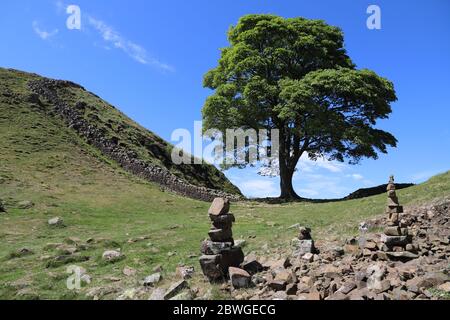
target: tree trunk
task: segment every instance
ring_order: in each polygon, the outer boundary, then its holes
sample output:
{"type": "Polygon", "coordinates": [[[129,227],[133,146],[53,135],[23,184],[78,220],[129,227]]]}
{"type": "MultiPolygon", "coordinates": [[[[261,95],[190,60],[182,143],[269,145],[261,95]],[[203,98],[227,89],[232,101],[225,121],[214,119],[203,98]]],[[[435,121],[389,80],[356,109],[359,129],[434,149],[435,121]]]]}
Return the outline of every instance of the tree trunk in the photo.
{"type": "Polygon", "coordinates": [[[292,182],[294,171],[294,170],[288,168],[284,162],[283,160],[283,164],[281,161],[280,164],[280,185],[281,193],[280,198],[288,200],[296,200],[300,199],[300,196],[296,194],[296,193],[293,187],[292,182]]]}

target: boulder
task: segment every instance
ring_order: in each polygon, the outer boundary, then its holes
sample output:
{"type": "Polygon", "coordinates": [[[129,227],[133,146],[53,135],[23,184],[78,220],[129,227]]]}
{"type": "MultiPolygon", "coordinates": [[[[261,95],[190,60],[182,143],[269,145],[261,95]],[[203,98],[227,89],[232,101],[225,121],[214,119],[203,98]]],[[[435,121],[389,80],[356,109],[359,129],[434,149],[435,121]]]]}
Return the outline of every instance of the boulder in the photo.
{"type": "Polygon", "coordinates": [[[250,274],[253,275],[264,270],[264,268],[261,263],[260,263],[256,260],[249,260],[251,261],[247,261],[242,264],[242,268],[250,274]]]}
{"type": "Polygon", "coordinates": [[[402,236],[401,228],[397,226],[394,226],[390,227],[386,227],[384,231],[384,234],[388,236],[402,236]]]}
{"type": "Polygon", "coordinates": [[[269,289],[270,288],[275,291],[285,291],[286,289],[287,284],[286,282],[281,280],[276,280],[274,279],[268,282],[269,289]]]}
{"type": "Polygon", "coordinates": [[[146,277],[143,282],[143,285],[146,287],[152,287],[154,286],[161,281],[162,277],[160,273],[156,273],[146,277]]]}
{"type": "Polygon", "coordinates": [[[382,289],[386,284],[387,283],[382,283],[383,278],[386,273],[386,267],[380,264],[376,264],[369,267],[367,269],[366,273],[368,276],[367,282],[367,286],[368,290],[378,291],[382,289]]]}
{"type": "Polygon", "coordinates": [[[345,295],[347,295],[348,294],[357,287],[356,283],[351,281],[345,283],[336,291],[345,295]]]}
{"type": "Polygon", "coordinates": [[[17,204],[17,207],[20,209],[24,210],[32,208],[34,205],[35,204],[31,201],[27,201],[29,200],[25,201],[22,201],[17,204]]]}
{"type": "Polygon", "coordinates": [[[172,284],[167,290],[164,295],[164,300],[169,300],[176,296],[177,295],[183,290],[187,288],[188,288],[188,284],[185,280],[181,280],[172,284]]]}
{"type": "Polygon", "coordinates": [[[63,219],[60,217],[56,217],[48,220],[48,224],[50,227],[61,228],[65,227],[65,225],[63,219]]]}
{"type": "Polygon", "coordinates": [[[403,262],[415,259],[417,259],[419,256],[411,252],[407,251],[403,251],[399,252],[386,252],[387,257],[391,260],[394,261],[401,261],[403,262]]]}
{"type": "Polygon", "coordinates": [[[249,286],[251,282],[251,275],[246,271],[245,270],[233,267],[230,267],[228,271],[231,281],[232,286],[236,289],[245,288],[249,287],[249,286]]]}
{"type": "Polygon", "coordinates": [[[5,213],[6,211],[6,209],[2,200],[0,198],[0,213],[5,213]]]}
{"type": "Polygon", "coordinates": [[[310,253],[306,253],[306,254],[302,256],[302,259],[308,262],[312,262],[314,259],[314,254],[310,253]]]}
{"type": "Polygon", "coordinates": [[[222,256],[220,255],[203,255],[199,259],[203,274],[211,281],[217,281],[223,279],[224,275],[222,268],[220,267],[222,256]]]}
{"type": "Polygon", "coordinates": [[[114,250],[108,250],[104,252],[102,256],[103,260],[110,262],[113,262],[121,260],[124,256],[123,255],[120,251],[114,250]]]}
{"type": "Polygon", "coordinates": [[[410,238],[407,236],[389,236],[382,234],[381,237],[381,242],[383,242],[386,246],[390,247],[397,246],[406,246],[409,242],[410,244],[410,238]]]}

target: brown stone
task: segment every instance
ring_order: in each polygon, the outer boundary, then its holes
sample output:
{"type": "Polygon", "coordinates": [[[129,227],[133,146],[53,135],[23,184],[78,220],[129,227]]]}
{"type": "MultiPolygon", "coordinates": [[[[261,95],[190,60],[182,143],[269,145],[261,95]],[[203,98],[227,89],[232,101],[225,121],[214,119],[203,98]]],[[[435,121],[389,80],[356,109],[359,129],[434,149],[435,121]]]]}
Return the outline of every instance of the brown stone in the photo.
{"type": "Polygon", "coordinates": [[[397,226],[392,226],[394,227],[389,227],[385,228],[384,233],[385,235],[390,236],[400,236],[402,235],[401,230],[401,228],[397,226]]]}
{"type": "Polygon", "coordinates": [[[230,267],[228,271],[230,276],[232,286],[236,289],[245,288],[249,287],[251,280],[251,275],[246,271],[242,269],[233,267],[230,267]]]}
{"type": "Polygon", "coordinates": [[[215,198],[208,212],[209,215],[213,217],[223,215],[228,213],[230,208],[230,202],[228,199],[222,198],[215,198]]]}
{"type": "Polygon", "coordinates": [[[286,290],[287,283],[285,281],[277,280],[272,280],[268,282],[268,285],[272,290],[277,291],[282,291],[286,290]]]}

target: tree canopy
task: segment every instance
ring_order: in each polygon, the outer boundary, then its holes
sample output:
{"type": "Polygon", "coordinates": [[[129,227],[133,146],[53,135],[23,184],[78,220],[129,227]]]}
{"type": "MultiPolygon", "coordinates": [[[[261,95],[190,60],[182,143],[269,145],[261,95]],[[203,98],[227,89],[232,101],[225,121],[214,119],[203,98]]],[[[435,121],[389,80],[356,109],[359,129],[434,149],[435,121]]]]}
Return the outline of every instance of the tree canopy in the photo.
{"type": "Polygon", "coordinates": [[[231,128],[256,129],[278,129],[280,133],[279,172],[281,179],[281,196],[285,198],[299,198],[292,186],[292,177],[301,156],[306,154],[313,160],[323,156],[331,160],[348,161],[355,164],[365,157],[377,159],[377,152],[387,153],[387,146],[395,147],[397,142],[394,136],[387,132],[375,128],[377,120],[387,118],[392,111],[391,103],[397,100],[393,84],[370,70],[358,70],[344,49],[344,36],[339,28],[328,25],[324,21],[299,18],[284,18],[272,15],[248,15],[241,18],[236,26],[231,27],[228,33],[229,46],[222,49],[218,66],[207,73],[204,78],[204,86],[213,89],[214,93],[207,98],[203,110],[204,130],[217,129],[223,132],[231,128]]]}

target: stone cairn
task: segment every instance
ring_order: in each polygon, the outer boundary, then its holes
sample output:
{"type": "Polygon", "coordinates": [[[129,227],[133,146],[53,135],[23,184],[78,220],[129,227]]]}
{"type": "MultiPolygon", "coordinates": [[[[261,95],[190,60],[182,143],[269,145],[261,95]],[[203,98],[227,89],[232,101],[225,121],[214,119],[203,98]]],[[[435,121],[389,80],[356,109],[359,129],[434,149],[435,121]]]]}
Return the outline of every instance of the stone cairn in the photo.
{"type": "Polygon", "coordinates": [[[311,236],[311,229],[306,227],[301,226],[299,229],[299,233],[298,237],[292,240],[292,243],[295,249],[293,255],[299,258],[305,258],[308,260],[313,257],[313,254],[317,251],[314,244],[314,241],[311,236]]]}
{"type": "Polygon", "coordinates": [[[202,255],[200,258],[200,265],[205,276],[212,282],[216,282],[224,280],[228,275],[230,267],[239,267],[244,260],[244,255],[242,249],[234,246],[234,241],[232,231],[232,225],[235,220],[234,214],[229,213],[230,207],[230,200],[222,198],[215,198],[208,212],[212,225],[208,234],[210,239],[202,242],[201,249],[202,255]]]}
{"type": "Polygon", "coordinates": [[[414,254],[405,251],[414,251],[414,247],[412,245],[412,238],[409,234],[407,222],[402,220],[403,206],[400,205],[396,193],[396,189],[394,181],[394,176],[391,176],[387,187],[388,199],[386,211],[388,217],[387,226],[384,230],[384,234],[381,235],[381,242],[386,245],[389,257],[393,260],[396,258],[403,259],[414,258],[414,254]]]}

